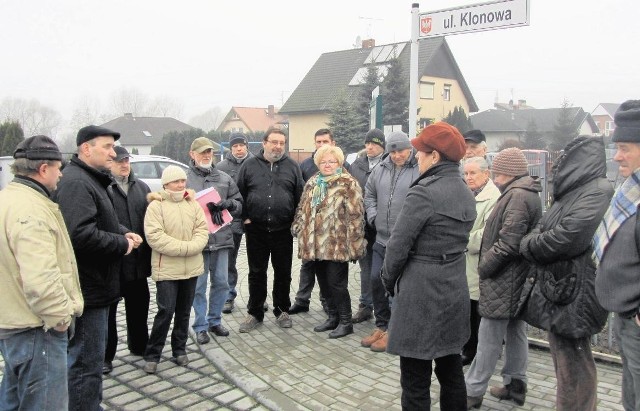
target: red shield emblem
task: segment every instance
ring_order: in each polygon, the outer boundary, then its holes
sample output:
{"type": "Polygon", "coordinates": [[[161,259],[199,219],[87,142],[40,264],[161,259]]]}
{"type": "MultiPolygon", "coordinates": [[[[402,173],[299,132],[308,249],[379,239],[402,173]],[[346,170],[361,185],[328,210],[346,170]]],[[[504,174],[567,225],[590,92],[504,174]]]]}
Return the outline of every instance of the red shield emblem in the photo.
{"type": "Polygon", "coordinates": [[[421,33],[426,34],[427,34],[431,31],[432,27],[432,18],[430,17],[422,17],[420,20],[420,29],[421,33]]]}

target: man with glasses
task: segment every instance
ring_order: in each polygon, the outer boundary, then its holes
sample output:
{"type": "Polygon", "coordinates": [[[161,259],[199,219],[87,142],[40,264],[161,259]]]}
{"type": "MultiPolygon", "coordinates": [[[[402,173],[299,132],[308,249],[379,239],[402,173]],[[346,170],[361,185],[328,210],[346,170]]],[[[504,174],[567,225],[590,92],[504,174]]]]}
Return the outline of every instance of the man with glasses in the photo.
{"type": "Polygon", "coordinates": [[[263,321],[264,315],[263,305],[267,295],[267,270],[270,256],[274,273],[272,297],[273,301],[273,312],[276,317],[276,323],[282,328],[291,328],[292,322],[288,313],[291,303],[289,295],[293,247],[293,238],[290,230],[294,215],[302,193],[304,182],[299,165],[285,154],[286,137],[283,131],[277,128],[270,128],[263,136],[263,148],[260,153],[244,162],[238,174],[237,183],[245,202],[242,212],[246,235],[246,247],[249,266],[249,292],[248,315],[238,329],[242,333],[251,331],[263,321]]]}

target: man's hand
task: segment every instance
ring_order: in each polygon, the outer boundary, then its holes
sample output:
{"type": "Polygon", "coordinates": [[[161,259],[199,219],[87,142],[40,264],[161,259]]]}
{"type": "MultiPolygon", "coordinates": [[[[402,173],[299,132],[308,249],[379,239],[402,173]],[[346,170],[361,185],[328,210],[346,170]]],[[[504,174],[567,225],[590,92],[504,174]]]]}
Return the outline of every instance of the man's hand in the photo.
{"type": "Polygon", "coordinates": [[[66,332],[68,329],[69,328],[69,324],[62,324],[64,325],[59,325],[55,327],[53,327],[54,330],[60,332],[66,332]]]}
{"type": "Polygon", "coordinates": [[[212,202],[210,202],[206,204],[206,205],[211,215],[211,216],[213,223],[221,227],[224,223],[223,219],[220,205],[215,204],[212,202]]]}
{"type": "Polygon", "coordinates": [[[143,242],[143,240],[141,236],[135,233],[131,232],[125,234],[125,237],[129,239],[133,240],[134,244],[134,248],[138,248],[143,242]]]}
{"type": "Polygon", "coordinates": [[[129,255],[135,247],[135,245],[134,240],[130,238],[125,236],[128,242],[128,248],[126,253],[125,254],[125,255],[129,255]]]}

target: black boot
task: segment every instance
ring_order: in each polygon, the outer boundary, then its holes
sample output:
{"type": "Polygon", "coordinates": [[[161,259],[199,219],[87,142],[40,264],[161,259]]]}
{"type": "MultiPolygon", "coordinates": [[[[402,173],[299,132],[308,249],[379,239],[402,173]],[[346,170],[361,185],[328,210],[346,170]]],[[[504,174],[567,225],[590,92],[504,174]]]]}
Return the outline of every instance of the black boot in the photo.
{"type": "Polygon", "coordinates": [[[524,381],[516,379],[512,379],[511,383],[505,386],[501,387],[492,387],[490,390],[490,394],[495,397],[504,400],[502,399],[513,400],[517,404],[521,406],[524,404],[526,396],[527,389],[527,385],[524,381]]]}
{"type": "Polygon", "coordinates": [[[331,314],[328,318],[324,323],[314,327],[314,331],[317,332],[322,332],[337,329],[335,328],[339,326],[339,321],[338,317],[334,314],[332,317],[331,314]]]}
{"type": "Polygon", "coordinates": [[[349,312],[345,314],[346,313],[340,313],[340,321],[338,326],[329,334],[329,338],[340,338],[353,333],[353,327],[351,317],[351,312],[349,309],[349,312]]]}

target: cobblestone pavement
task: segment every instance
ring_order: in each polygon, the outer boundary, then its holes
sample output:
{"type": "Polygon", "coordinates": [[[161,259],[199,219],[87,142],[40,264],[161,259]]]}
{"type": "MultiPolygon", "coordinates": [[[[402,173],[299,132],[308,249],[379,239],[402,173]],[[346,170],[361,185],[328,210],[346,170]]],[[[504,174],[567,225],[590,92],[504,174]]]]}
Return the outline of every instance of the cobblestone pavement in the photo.
{"type": "MultiPolygon", "coordinates": [[[[192,334],[187,349],[191,362],[187,367],[180,367],[170,362],[170,350],[167,345],[156,375],[147,375],[142,370],[143,358],[131,356],[127,350],[123,304],[119,305],[118,322],[120,342],[112,373],[104,378],[104,408],[108,410],[211,410],[218,409],[241,410],[400,410],[399,358],[383,353],[376,353],[360,346],[360,340],[374,329],[373,320],[354,325],[355,334],[334,341],[327,338],[327,333],[315,333],[312,328],[325,320],[315,286],[310,312],[292,316],[293,328],[280,330],[272,313],[266,313],[264,322],[248,334],[238,333],[239,324],[245,316],[248,293],[246,253],[242,247],[238,258],[239,280],[236,307],[233,313],[224,315],[223,323],[231,332],[230,337],[214,337],[209,344],[198,347],[192,334]]],[[[481,410],[552,410],[555,403],[555,377],[551,357],[546,350],[531,349],[528,368],[529,388],[525,405],[519,408],[510,402],[496,401],[487,392],[481,410]]],[[[620,365],[598,362],[598,410],[621,410],[621,370],[620,365]]],[[[354,310],[359,296],[359,271],[357,265],[350,265],[349,287],[354,310]]],[[[293,279],[291,287],[292,301],[297,289],[300,262],[294,255],[293,279]]],[[[431,391],[433,409],[438,410],[439,383],[434,376],[431,391]]],[[[500,385],[500,362],[491,380],[491,385],[500,385]]],[[[151,325],[156,308],[152,301],[149,319],[151,325]]],[[[153,301],[155,297],[155,286],[150,282],[153,301]]],[[[0,371],[5,368],[0,356],[0,371]]],[[[270,271],[269,291],[273,283],[270,271]]]]}

